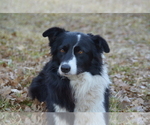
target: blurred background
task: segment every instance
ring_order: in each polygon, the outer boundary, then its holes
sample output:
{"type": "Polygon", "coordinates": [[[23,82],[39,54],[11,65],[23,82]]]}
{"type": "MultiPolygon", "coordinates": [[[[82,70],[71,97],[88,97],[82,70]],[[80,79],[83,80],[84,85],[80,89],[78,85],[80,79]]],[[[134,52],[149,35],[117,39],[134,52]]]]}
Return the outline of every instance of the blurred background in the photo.
{"type": "Polygon", "coordinates": [[[0,12],[7,13],[149,13],[150,11],[150,1],[148,0],[88,0],[84,1],[78,0],[62,0],[64,1],[56,0],[32,0],[28,1],[20,0],[1,0],[0,3],[0,12]]]}
{"type": "Polygon", "coordinates": [[[66,30],[83,32],[88,33],[98,34],[105,38],[108,43],[110,47],[111,53],[105,54],[106,58],[105,60],[108,65],[109,74],[112,81],[112,85],[110,87],[111,91],[110,104],[110,111],[113,112],[146,112],[150,111],[150,42],[150,14],[0,14],[0,111],[45,111],[45,103],[39,103],[36,101],[33,102],[28,96],[28,87],[32,79],[36,76],[43,66],[51,57],[49,53],[50,49],[48,46],[48,39],[43,37],[42,38],[42,33],[49,28],[54,26],[58,26],[66,29],[66,30]]]}

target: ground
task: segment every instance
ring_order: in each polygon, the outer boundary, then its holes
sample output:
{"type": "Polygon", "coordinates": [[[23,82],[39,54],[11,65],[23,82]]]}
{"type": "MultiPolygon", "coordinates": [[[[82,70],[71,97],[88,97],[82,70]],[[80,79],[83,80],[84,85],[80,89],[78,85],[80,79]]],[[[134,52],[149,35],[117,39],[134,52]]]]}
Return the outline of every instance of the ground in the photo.
{"type": "Polygon", "coordinates": [[[9,13],[149,13],[150,11],[150,1],[148,0],[106,0],[88,0],[84,1],[78,0],[66,0],[62,1],[58,0],[34,0],[30,1],[14,0],[1,0],[0,3],[0,12],[9,13]]]}
{"type": "Polygon", "coordinates": [[[48,42],[47,38],[42,37],[42,33],[47,29],[54,26],[59,26],[71,31],[81,31],[79,32],[98,34],[105,38],[110,46],[111,52],[107,54],[105,54],[106,58],[105,59],[108,65],[109,73],[112,83],[110,87],[111,91],[110,104],[110,112],[149,112],[150,110],[150,41],[150,14],[0,14],[0,82],[0,111],[45,111],[45,103],[39,103],[36,101],[33,102],[28,95],[28,88],[32,80],[38,73],[41,70],[45,63],[49,61],[50,57],[49,51],[48,42]]]}

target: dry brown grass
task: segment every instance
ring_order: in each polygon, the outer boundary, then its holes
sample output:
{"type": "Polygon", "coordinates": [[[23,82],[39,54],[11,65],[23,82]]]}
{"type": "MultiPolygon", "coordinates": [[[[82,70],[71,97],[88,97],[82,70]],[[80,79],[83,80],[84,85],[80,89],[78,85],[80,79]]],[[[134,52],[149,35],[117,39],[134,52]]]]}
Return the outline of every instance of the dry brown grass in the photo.
{"type": "Polygon", "coordinates": [[[113,112],[142,111],[146,112],[150,111],[150,50],[150,22],[149,24],[150,14],[0,14],[0,60],[0,111],[43,111],[43,104],[33,103],[27,95],[28,87],[31,82],[32,78],[36,76],[43,66],[50,58],[49,53],[48,40],[42,37],[42,33],[48,28],[54,26],[59,26],[63,27],[68,30],[74,31],[78,31],[87,33],[100,34],[107,40],[109,45],[110,45],[111,51],[109,54],[105,54],[109,67],[109,73],[113,84],[111,86],[111,97],[110,110],[113,112]]]}
{"type": "Polygon", "coordinates": [[[106,0],[85,0],[87,1],[75,0],[74,1],[66,0],[62,1],[58,0],[35,0],[30,1],[14,0],[1,0],[0,3],[0,12],[9,13],[51,13],[149,13],[150,11],[150,1],[148,0],[106,0]]]}

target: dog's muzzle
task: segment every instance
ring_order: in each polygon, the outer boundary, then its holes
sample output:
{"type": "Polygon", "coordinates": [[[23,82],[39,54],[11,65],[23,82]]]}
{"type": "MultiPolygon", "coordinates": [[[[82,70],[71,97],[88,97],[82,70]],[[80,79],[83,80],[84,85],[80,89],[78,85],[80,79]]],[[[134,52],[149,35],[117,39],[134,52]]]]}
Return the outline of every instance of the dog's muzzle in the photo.
{"type": "Polygon", "coordinates": [[[63,64],[61,67],[61,71],[64,73],[68,73],[70,71],[71,67],[67,64],[63,64]]]}

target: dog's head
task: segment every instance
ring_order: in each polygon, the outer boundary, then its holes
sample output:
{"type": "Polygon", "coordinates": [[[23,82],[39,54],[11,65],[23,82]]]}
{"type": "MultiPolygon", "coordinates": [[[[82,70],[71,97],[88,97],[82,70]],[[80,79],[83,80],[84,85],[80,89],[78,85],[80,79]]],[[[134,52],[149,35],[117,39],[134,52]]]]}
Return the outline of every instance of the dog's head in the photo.
{"type": "Polygon", "coordinates": [[[57,62],[58,66],[58,71],[60,75],[65,76],[76,75],[85,72],[89,72],[92,74],[99,74],[101,69],[102,61],[102,53],[104,52],[108,53],[110,51],[109,47],[107,43],[102,37],[98,35],[86,34],[78,32],[71,32],[67,31],[64,29],[56,27],[54,27],[45,31],[43,34],[44,37],[48,37],[50,42],[49,44],[51,48],[51,52],[53,57],[52,60],[53,61],[57,62]]]}

